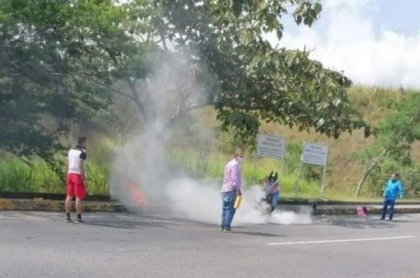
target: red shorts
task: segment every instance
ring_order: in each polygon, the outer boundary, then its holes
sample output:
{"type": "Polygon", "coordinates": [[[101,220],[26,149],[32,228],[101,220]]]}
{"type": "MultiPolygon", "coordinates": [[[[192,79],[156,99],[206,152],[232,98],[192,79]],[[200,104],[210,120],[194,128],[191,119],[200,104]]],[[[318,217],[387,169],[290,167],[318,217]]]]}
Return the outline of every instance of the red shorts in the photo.
{"type": "Polygon", "coordinates": [[[82,199],[82,200],[86,198],[86,192],[84,182],[82,176],[78,174],[73,173],[69,173],[67,177],[67,196],[75,197],[78,199],[82,199]]]}

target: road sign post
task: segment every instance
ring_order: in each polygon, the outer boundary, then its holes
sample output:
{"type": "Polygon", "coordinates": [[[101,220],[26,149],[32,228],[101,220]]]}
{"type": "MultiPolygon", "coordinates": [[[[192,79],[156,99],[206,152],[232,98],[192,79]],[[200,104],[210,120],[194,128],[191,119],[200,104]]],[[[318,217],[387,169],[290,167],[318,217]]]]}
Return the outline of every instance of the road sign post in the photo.
{"type": "Polygon", "coordinates": [[[303,164],[302,159],[301,157],[301,161],[298,174],[298,177],[295,184],[295,197],[297,197],[299,190],[300,182],[303,171],[304,162],[303,164]]]}
{"type": "Polygon", "coordinates": [[[258,136],[257,145],[257,156],[262,157],[266,157],[270,158],[279,159],[281,160],[284,159],[286,143],[286,139],[282,137],[276,136],[267,135],[263,134],[259,134],[258,136]]]}
{"type": "Polygon", "coordinates": [[[328,155],[328,146],[319,144],[304,142],[303,147],[301,158],[301,166],[299,171],[299,175],[296,183],[295,190],[295,195],[297,195],[299,189],[299,185],[302,173],[303,164],[307,164],[315,166],[319,166],[323,167],[323,172],[320,189],[321,196],[325,190],[325,180],[327,163],[328,155]]]}
{"type": "Polygon", "coordinates": [[[253,161],[253,167],[252,180],[252,184],[255,180],[256,164],[257,160],[257,156],[258,155],[254,154],[253,161]]]}
{"type": "Polygon", "coordinates": [[[324,166],[322,179],[321,188],[320,195],[322,196],[324,194],[325,188],[325,182],[326,170],[326,166],[324,166]]]}
{"type": "Polygon", "coordinates": [[[256,155],[254,159],[253,179],[255,179],[256,163],[256,159],[259,157],[264,157],[276,159],[280,161],[284,159],[286,146],[286,139],[282,137],[263,134],[258,134],[257,141],[257,148],[256,155]]]}

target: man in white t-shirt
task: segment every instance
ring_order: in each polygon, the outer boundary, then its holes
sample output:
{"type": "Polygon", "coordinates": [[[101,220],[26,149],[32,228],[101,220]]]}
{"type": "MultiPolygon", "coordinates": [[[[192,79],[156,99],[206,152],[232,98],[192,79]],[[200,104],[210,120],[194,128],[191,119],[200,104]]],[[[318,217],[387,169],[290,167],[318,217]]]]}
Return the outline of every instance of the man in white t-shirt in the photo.
{"type": "Polygon", "coordinates": [[[67,189],[66,187],[67,197],[65,203],[66,216],[65,221],[67,222],[71,222],[70,214],[72,205],[72,201],[75,196],[76,202],[77,222],[82,224],[82,202],[86,197],[87,184],[85,172],[85,162],[87,158],[86,150],[87,138],[85,137],[79,137],[76,148],[70,149],[68,153],[68,157],[66,161],[66,179],[67,189]]]}

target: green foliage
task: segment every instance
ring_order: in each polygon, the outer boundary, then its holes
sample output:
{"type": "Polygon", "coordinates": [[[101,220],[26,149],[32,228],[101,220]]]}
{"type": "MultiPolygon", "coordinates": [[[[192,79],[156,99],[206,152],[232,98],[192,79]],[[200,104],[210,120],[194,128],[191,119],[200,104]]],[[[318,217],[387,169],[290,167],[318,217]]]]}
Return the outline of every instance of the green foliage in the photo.
{"type": "MultiPolygon", "coordinates": [[[[190,175],[199,178],[209,178],[213,179],[219,183],[221,182],[223,170],[225,165],[231,158],[231,156],[218,152],[214,151],[210,153],[205,161],[205,167],[201,168],[198,162],[200,160],[200,156],[196,149],[174,149],[169,153],[172,162],[182,166],[190,175]]],[[[258,159],[254,169],[254,161],[251,154],[247,154],[246,159],[242,167],[242,171],[244,179],[244,186],[247,187],[254,185],[262,185],[264,181],[272,170],[281,171],[280,179],[282,186],[282,194],[290,195],[294,195],[294,188],[297,177],[297,170],[282,171],[280,162],[272,159],[258,159]]],[[[305,177],[302,180],[300,187],[300,194],[303,194],[307,196],[318,196],[320,180],[312,180],[305,177]]]]}
{"type": "MultiPolygon", "coordinates": [[[[64,175],[57,175],[48,164],[41,160],[37,159],[32,160],[30,165],[19,159],[8,157],[0,161],[0,191],[25,192],[65,193],[65,184],[64,175]]],[[[87,174],[89,181],[89,192],[95,194],[109,194],[108,177],[108,167],[103,164],[94,162],[87,162],[87,174]]]]}
{"type": "Polygon", "coordinates": [[[302,130],[313,128],[318,132],[337,138],[341,133],[366,126],[349,102],[346,90],[352,83],[341,73],[325,69],[320,63],[309,59],[307,52],[273,48],[263,37],[264,33],[275,31],[280,39],[283,31],[282,16],[292,12],[296,23],[311,26],[319,16],[321,9],[320,1],[305,0],[259,1],[170,1],[134,0],[117,5],[111,0],[92,1],[18,0],[3,0],[0,9],[0,135],[1,148],[25,157],[36,154],[47,160],[61,147],[58,138],[68,132],[70,124],[79,123],[92,117],[109,105],[111,92],[127,98],[135,103],[142,121],[147,123],[156,119],[158,113],[150,108],[155,96],[150,91],[141,89],[155,73],[155,64],[159,64],[159,71],[171,71],[172,64],[183,65],[170,75],[180,74],[187,80],[197,80],[199,87],[185,83],[172,89],[166,120],[171,125],[197,107],[212,105],[216,108],[224,131],[234,127],[237,136],[245,142],[252,141],[260,126],[260,119],[298,127],[302,130]],[[206,97],[197,102],[192,96],[198,92],[206,97]],[[52,119],[48,125],[43,120],[46,115],[52,119]]]}
{"type": "MultiPolygon", "coordinates": [[[[62,187],[50,186],[51,181],[61,185],[62,168],[63,138],[69,138],[72,127],[88,121],[92,122],[106,120],[120,136],[119,141],[123,144],[129,128],[135,124],[152,122],[163,115],[151,109],[158,96],[153,91],[144,89],[153,77],[161,73],[191,81],[174,84],[166,97],[167,107],[163,119],[170,126],[188,117],[191,110],[206,106],[214,106],[222,130],[232,132],[226,138],[231,149],[235,145],[252,145],[262,121],[281,124],[307,131],[312,130],[336,138],[343,133],[367,126],[348,100],[347,91],[352,82],[341,73],[326,69],[318,62],[310,60],[308,52],[272,47],[263,37],[265,33],[275,32],[280,40],[284,30],[281,18],[291,13],[296,23],[312,26],[319,16],[322,8],[319,1],[305,0],[251,1],[246,0],[210,1],[132,0],[116,5],[114,0],[73,0],[67,1],[45,0],[2,0],[0,7],[0,149],[16,154],[32,165],[16,163],[16,167],[22,174],[23,181],[6,181],[2,183],[30,190],[34,185],[41,190],[60,191],[62,187]],[[138,109],[128,117],[108,108],[112,101],[118,102],[119,96],[128,100],[138,109]],[[42,163],[37,161],[39,157],[50,165],[47,172],[42,163]],[[45,180],[33,176],[46,172],[45,180]]],[[[105,156],[87,165],[92,191],[107,192],[108,165],[99,162],[108,160],[105,156]]],[[[217,161],[200,166],[197,175],[218,173],[222,164],[219,156],[217,161]]],[[[290,165],[289,174],[296,161],[293,154],[286,163],[290,165]]],[[[316,172],[305,172],[308,179],[316,177],[316,172]]],[[[199,153],[199,162],[206,154],[199,153]]],[[[124,102],[120,107],[131,107],[124,102]]]]}
{"type": "Polygon", "coordinates": [[[81,58],[77,49],[82,46],[77,36],[76,27],[70,19],[86,17],[81,11],[75,11],[67,1],[33,1],[16,0],[2,2],[0,9],[0,148],[27,159],[36,154],[51,164],[55,164],[54,153],[63,149],[59,140],[60,136],[67,135],[70,123],[78,123],[92,116],[109,103],[109,92],[105,89],[94,86],[84,78],[78,76],[80,69],[75,61],[81,58]]]}
{"type": "Polygon", "coordinates": [[[297,24],[302,23],[311,26],[319,15],[321,8],[319,1],[278,1],[266,2],[237,0],[231,3],[227,1],[159,1],[162,18],[158,27],[174,44],[175,49],[184,53],[193,53],[191,60],[199,69],[196,76],[213,74],[207,86],[208,101],[201,105],[213,104],[218,111],[218,118],[222,123],[222,127],[226,130],[233,126],[237,132],[237,136],[243,138],[249,136],[252,142],[259,128],[259,120],[272,121],[292,126],[297,125],[302,131],[314,127],[316,131],[336,138],[344,131],[349,131],[366,126],[349,103],[345,89],[351,85],[350,81],[340,73],[324,69],[320,63],[310,60],[307,52],[273,48],[263,37],[264,32],[277,32],[280,38],[284,27],[278,19],[292,10],[297,24]]]}
{"type": "Polygon", "coordinates": [[[363,159],[370,158],[378,155],[381,151],[386,150],[394,159],[401,160],[408,159],[410,156],[409,152],[413,143],[420,139],[420,110],[417,108],[420,103],[420,95],[415,92],[413,93],[407,93],[407,95],[398,100],[390,100],[382,101],[382,105],[384,105],[388,111],[388,115],[374,128],[374,132],[376,139],[372,146],[359,152],[356,157],[363,159]]]}
{"type": "Polygon", "coordinates": [[[370,175],[369,180],[368,191],[377,194],[381,191],[380,183],[383,183],[383,175],[388,175],[393,172],[407,172],[407,179],[409,190],[412,194],[416,194],[420,185],[418,182],[418,173],[420,173],[420,169],[413,160],[410,153],[412,145],[415,141],[420,140],[420,111],[418,108],[420,104],[420,95],[415,92],[409,92],[399,100],[388,100],[381,103],[389,110],[387,117],[382,120],[374,130],[376,136],[376,140],[371,146],[356,153],[354,157],[367,162],[368,166],[367,171],[364,176],[366,177],[370,175]]]}
{"type": "Polygon", "coordinates": [[[388,107],[391,111],[385,121],[379,125],[375,132],[379,134],[378,139],[378,144],[381,144],[385,148],[390,150],[391,154],[397,158],[403,156],[409,151],[413,142],[420,139],[420,109],[418,109],[420,102],[420,95],[417,93],[411,93],[397,102],[393,101],[388,103],[388,107]]]}
{"type": "Polygon", "coordinates": [[[21,160],[14,158],[10,158],[4,159],[0,162],[0,187],[2,191],[38,192],[61,193],[65,191],[64,183],[64,179],[60,179],[45,162],[37,160],[33,161],[31,165],[26,164],[21,160]]]}
{"type": "Polygon", "coordinates": [[[109,165],[104,163],[95,162],[91,163],[88,162],[86,165],[87,169],[86,172],[88,177],[89,185],[88,192],[94,194],[101,194],[108,195],[109,193],[109,165]]]}
{"type": "Polygon", "coordinates": [[[404,186],[405,192],[407,196],[416,197],[420,196],[420,168],[418,164],[411,160],[410,162],[397,160],[391,157],[388,157],[377,167],[373,170],[368,179],[367,185],[363,193],[368,196],[380,196],[382,195],[385,184],[390,177],[391,173],[399,173],[401,177],[404,186]]]}

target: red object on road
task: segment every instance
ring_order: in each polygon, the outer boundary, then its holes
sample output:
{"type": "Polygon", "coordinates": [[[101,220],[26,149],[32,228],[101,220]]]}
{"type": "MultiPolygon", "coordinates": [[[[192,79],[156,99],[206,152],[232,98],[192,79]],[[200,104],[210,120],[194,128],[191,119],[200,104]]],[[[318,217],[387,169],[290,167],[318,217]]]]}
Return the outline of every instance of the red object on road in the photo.
{"type": "Polygon", "coordinates": [[[365,217],[367,215],[367,211],[366,207],[359,207],[361,206],[357,207],[356,212],[357,216],[361,217],[365,217]]]}

